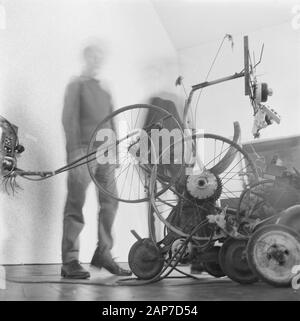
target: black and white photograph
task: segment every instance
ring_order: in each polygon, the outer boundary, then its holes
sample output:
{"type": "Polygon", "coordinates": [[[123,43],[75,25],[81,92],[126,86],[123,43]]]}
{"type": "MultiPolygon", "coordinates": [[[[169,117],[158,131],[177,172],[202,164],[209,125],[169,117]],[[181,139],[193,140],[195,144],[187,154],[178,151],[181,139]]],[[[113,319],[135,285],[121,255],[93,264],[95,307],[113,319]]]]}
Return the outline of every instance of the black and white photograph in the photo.
{"type": "Polygon", "coordinates": [[[95,317],[131,319],[149,317],[200,317],[203,301],[300,301],[300,0],[0,0],[0,301],[87,301],[95,303],[95,317]]]}

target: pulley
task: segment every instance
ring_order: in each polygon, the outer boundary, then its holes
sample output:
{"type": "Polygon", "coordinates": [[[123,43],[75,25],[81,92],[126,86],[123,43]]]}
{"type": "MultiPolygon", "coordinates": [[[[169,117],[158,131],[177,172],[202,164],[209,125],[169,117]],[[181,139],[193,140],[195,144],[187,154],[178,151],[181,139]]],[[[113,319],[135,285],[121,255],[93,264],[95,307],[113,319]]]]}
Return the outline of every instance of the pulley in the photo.
{"type": "Polygon", "coordinates": [[[183,263],[187,263],[190,259],[192,249],[190,241],[187,245],[184,250],[184,253],[182,253],[182,250],[185,245],[186,240],[182,238],[178,238],[180,239],[176,239],[172,244],[171,249],[172,256],[176,257],[174,258],[179,258],[180,256],[180,261],[178,262],[185,264],[183,263]]]}
{"type": "Polygon", "coordinates": [[[258,82],[254,84],[253,88],[254,100],[258,103],[266,102],[267,101],[269,96],[272,96],[273,92],[274,91],[270,88],[269,88],[267,83],[260,83],[258,82]]]}
{"type": "Polygon", "coordinates": [[[143,238],[145,239],[140,239],[134,243],[129,252],[128,259],[129,266],[132,271],[139,279],[148,280],[153,278],[161,272],[164,265],[164,258],[158,247],[156,245],[152,240],[148,238],[143,238]]]}

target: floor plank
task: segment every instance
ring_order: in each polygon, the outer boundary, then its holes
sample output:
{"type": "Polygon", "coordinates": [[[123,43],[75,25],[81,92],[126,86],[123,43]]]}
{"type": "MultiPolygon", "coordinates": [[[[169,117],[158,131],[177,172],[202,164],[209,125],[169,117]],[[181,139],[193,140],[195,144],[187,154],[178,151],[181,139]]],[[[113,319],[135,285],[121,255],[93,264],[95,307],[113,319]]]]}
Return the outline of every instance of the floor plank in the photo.
{"type": "MultiPolygon", "coordinates": [[[[166,300],[178,301],[233,300],[237,301],[244,300],[300,300],[300,291],[295,291],[290,288],[276,288],[261,282],[248,286],[240,285],[226,278],[216,279],[205,273],[201,275],[199,280],[194,280],[190,278],[176,278],[177,275],[173,274],[174,278],[168,278],[156,283],[141,286],[123,285],[116,285],[116,281],[121,280],[104,270],[90,269],[92,275],[91,280],[79,281],[80,284],[75,284],[74,281],[67,281],[60,278],[60,265],[20,265],[16,266],[6,266],[6,289],[0,290],[0,301],[22,300],[39,301],[43,300],[52,301],[56,300],[63,301],[71,301],[75,300],[86,301],[149,301],[166,300]]],[[[184,271],[188,272],[188,267],[183,267],[184,271]]]]}

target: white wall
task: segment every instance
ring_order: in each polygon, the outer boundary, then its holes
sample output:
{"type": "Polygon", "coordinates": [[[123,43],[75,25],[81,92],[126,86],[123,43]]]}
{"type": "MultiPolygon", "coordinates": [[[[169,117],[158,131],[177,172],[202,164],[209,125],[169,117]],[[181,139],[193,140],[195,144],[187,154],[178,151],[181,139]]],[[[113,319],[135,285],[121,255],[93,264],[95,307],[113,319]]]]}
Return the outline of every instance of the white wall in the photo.
{"type": "MultiPolygon", "coordinates": [[[[282,122],[279,126],[274,124],[261,131],[261,138],[273,138],[296,134],[300,134],[300,94],[299,90],[300,78],[300,31],[292,28],[290,22],[254,31],[248,33],[251,53],[254,49],[258,61],[261,45],[265,44],[263,59],[262,63],[257,67],[257,73],[260,81],[267,82],[274,92],[274,96],[270,97],[267,104],[274,108],[282,117],[282,122]]],[[[248,97],[244,96],[244,82],[243,78],[212,86],[203,90],[197,110],[197,128],[203,128],[208,132],[218,133],[227,136],[231,136],[233,131],[232,123],[236,120],[240,122],[242,130],[242,141],[248,141],[253,139],[251,132],[253,123],[252,110],[248,97]]],[[[179,54],[181,66],[181,73],[185,78],[186,86],[204,81],[212,61],[223,38],[201,45],[180,50],[179,54]]],[[[208,80],[230,75],[243,69],[243,35],[237,33],[233,35],[235,45],[233,52],[229,42],[225,43],[208,80]]],[[[193,101],[197,101],[197,92],[193,101]]],[[[223,30],[225,35],[228,30],[223,30]]]]}
{"type": "MultiPolygon", "coordinates": [[[[142,70],[153,57],[176,58],[176,53],[149,0],[137,1],[66,0],[8,0],[3,2],[7,12],[7,30],[0,30],[0,114],[19,126],[22,143],[26,146],[26,151],[18,163],[21,168],[34,170],[55,169],[65,163],[64,137],[61,124],[62,102],[65,87],[71,76],[79,72],[79,51],[86,39],[90,37],[101,37],[109,43],[110,57],[106,71],[106,77],[110,85],[116,108],[139,102],[148,94],[147,88],[142,85],[142,70]]],[[[62,215],[66,192],[66,176],[62,175],[43,182],[33,182],[19,181],[24,189],[14,196],[0,195],[1,208],[0,219],[0,264],[23,263],[43,263],[60,262],[60,256],[62,225],[62,215]]],[[[120,204],[114,230],[115,236],[115,246],[112,253],[121,261],[126,261],[129,248],[135,239],[130,234],[130,229],[136,229],[142,236],[146,236],[147,231],[145,206],[120,204]]],[[[90,260],[96,244],[96,199],[91,185],[84,210],[86,226],[82,234],[81,260],[86,262],[90,260]]]]}
{"type": "MultiPolygon", "coordinates": [[[[79,72],[79,50],[88,37],[102,37],[110,44],[111,52],[105,74],[113,94],[116,108],[141,101],[152,92],[159,89],[158,83],[145,79],[145,67],[152,61],[165,61],[159,59],[176,59],[177,54],[149,0],[129,1],[77,0],[4,0],[7,16],[7,30],[0,30],[0,113],[20,127],[21,141],[27,148],[18,165],[26,169],[55,169],[65,163],[64,137],[61,122],[62,100],[65,87],[71,76],[79,72]]],[[[60,262],[60,247],[62,223],[62,214],[66,193],[66,176],[62,175],[40,183],[20,181],[23,188],[16,196],[0,195],[0,263],[43,263],[60,262]]],[[[299,57],[300,49],[299,30],[292,30],[290,22],[249,33],[250,47],[258,53],[263,42],[265,46],[264,58],[257,74],[263,74],[262,80],[268,82],[275,92],[268,102],[282,115],[282,123],[279,127],[275,124],[262,131],[262,139],[299,133],[300,100],[299,87],[300,68],[299,57]]],[[[232,121],[237,120],[241,122],[243,141],[252,140],[252,114],[248,98],[244,96],[244,82],[240,79],[211,87],[204,90],[198,107],[197,126],[207,131],[232,136],[232,121]]],[[[135,241],[128,230],[135,229],[143,236],[147,234],[145,205],[120,205],[115,227],[115,245],[113,253],[121,261],[126,261],[129,247],[135,241]]],[[[185,78],[185,86],[203,81],[220,41],[213,41],[202,45],[181,50],[178,53],[181,63],[181,73],[185,78]]],[[[209,79],[225,76],[242,69],[243,59],[242,34],[233,34],[235,42],[234,52],[227,43],[209,79]]],[[[91,185],[85,208],[86,226],[82,234],[81,261],[89,261],[96,242],[96,201],[91,185]]],[[[167,72],[166,79],[173,85],[176,67],[167,72]]]]}

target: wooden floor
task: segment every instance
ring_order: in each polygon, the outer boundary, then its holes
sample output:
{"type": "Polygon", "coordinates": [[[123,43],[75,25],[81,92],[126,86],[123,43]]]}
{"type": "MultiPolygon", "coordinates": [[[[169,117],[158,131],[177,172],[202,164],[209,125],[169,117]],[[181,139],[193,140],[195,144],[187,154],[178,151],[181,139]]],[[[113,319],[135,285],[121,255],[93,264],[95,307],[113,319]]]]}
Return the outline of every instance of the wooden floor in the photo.
{"type": "MultiPolygon", "coordinates": [[[[290,288],[275,288],[261,282],[248,286],[243,286],[232,281],[227,278],[216,279],[206,274],[199,276],[201,280],[196,280],[189,278],[174,278],[169,278],[153,284],[135,286],[133,285],[115,285],[119,279],[113,276],[104,270],[98,270],[90,269],[92,276],[90,280],[84,281],[79,280],[79,284],[74,283],[60,278],[60,265],[24,265],[22,266],[6,266],[6,289],[0,290],[0,301],[19,300],[70,300],[114,301],[149,301],[162,300],[183,301],[190,300],[194,301],[211,300],[300,300],[300,291],[295,291],[290,288]]],[[[137,284],[138,281],[134,280],[132,284],[137,284]]],[[[188,272],[188,267],[183,268],[188,272]]]]}

